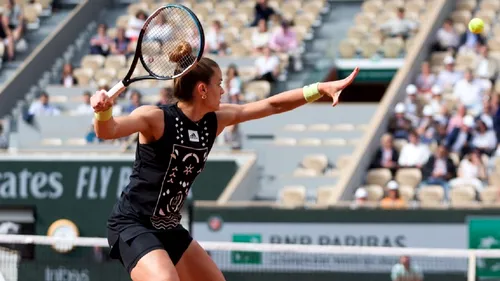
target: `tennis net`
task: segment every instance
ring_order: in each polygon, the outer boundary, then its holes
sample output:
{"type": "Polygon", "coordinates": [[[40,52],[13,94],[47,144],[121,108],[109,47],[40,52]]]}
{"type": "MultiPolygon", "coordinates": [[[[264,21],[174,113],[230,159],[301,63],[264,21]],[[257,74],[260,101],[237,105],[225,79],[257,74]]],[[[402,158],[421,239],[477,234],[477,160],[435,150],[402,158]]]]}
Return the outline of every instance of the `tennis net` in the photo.
{"type": "MultiPolygon", "coordinates": [[[[405,274],[394,269],[402,256],[408,256],[415,270],[412,274],[416,279],[398,279],[402,280],[417,280],[423,276],[423,280],[477,280],[481,277],[499,278],[500,274],[500,250],[474,250],[368,247],[248,243],[221,242],[200,242],[223,272],[227,281],[246,280],[250,281],[329,280],[363,281],[368,280],[391,280],[391,274],[405,274]]],[[[0,281],[73,281],[130,280],[118,262],[110,260],[107,255],[108,246],[105,238],[79,238],[73,239],[27,235],[0,235],[0,281]]]]}

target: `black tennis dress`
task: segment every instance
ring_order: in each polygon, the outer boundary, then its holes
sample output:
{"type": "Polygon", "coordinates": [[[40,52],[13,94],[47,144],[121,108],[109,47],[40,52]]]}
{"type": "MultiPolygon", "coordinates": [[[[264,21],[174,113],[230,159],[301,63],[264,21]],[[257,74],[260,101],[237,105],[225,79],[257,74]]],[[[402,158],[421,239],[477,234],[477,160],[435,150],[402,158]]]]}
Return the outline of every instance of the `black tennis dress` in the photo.
{"type": "Polygon", "coordinates": [[[165,127],[162,137],[153,143],[145,144],[138,144],[134,163],[129,185],[123,191],[108,220],[108,241],[111,248],[110,253],[111,258],[119,259],[130,273],[140,258],[154,249],[165,249],[175,265],[193,239],[185,228],[180,224],[181,218],[180,211],[188,195],[189,190],[196,177],[202,172],[216,137],[217,125],[217,118],[214,112],[208,113],[199,121],[195,123],[185,116],[176,104],[160,106],[164,113],[165,127]]]}

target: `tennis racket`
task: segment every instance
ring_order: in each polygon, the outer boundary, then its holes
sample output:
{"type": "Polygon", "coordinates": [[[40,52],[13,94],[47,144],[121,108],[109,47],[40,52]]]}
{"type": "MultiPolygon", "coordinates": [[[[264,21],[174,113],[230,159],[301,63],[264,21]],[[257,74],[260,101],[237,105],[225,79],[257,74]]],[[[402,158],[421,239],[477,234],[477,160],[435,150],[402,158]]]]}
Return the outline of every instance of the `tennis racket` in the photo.
{"type": "Polygon", "coordinates": [[[157,9],[152,15],[148,17],[143,26],[138,37],[136,51],[129,70],[125,77],[106,93],[111,98],[115,98],[127,88],[132,83],[146,79],[169,80],[179,77],[186,73],[195,66],[202,56],[204,48],[204,32],[201,24],[199,20],[193,12],[185,6],[176,4],[168,4],[157,9]],[[140,76],[132,78],[137,65],[140,61],[148,75],[140,76]]]}

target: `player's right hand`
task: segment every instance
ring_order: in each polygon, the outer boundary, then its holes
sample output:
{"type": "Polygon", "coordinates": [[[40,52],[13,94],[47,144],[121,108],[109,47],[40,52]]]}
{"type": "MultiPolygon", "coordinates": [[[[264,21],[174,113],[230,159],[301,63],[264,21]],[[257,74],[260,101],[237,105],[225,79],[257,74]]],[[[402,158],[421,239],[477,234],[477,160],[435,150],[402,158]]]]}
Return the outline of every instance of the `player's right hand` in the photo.
{"type": "Polygon", "coordinates": [[[92,97],[91,96],[90,103],[95,112],[100,112],[108,110],[113,105],[112,101],[107,95],[105,90],[99,90],[101,91],[97,91],[92,97]]]}

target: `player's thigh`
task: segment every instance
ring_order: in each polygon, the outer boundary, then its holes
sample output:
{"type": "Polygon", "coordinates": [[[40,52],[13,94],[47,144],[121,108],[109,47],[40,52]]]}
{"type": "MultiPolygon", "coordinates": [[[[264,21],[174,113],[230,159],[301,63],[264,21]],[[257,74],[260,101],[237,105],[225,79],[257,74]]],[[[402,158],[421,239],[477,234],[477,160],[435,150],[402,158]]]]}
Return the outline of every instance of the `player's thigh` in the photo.
{"type": "Polygon", "coordinates": [[[166,251],[162,249],[156,249],[149,252],[142,257],[131,271],[131,277],[133,281],[179,281],[179,277],[177,273],[176,269],[166,251]]]}
{"type": "Polygon", "coordinates": [[[226,281],[222,273],[218,268],[211,258],[203,248],[193,239],[187,250],[183,254],[176,266],[177,271],[181,281],[226,281]]]}

